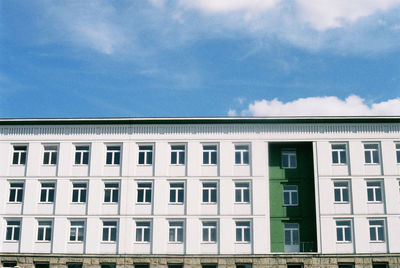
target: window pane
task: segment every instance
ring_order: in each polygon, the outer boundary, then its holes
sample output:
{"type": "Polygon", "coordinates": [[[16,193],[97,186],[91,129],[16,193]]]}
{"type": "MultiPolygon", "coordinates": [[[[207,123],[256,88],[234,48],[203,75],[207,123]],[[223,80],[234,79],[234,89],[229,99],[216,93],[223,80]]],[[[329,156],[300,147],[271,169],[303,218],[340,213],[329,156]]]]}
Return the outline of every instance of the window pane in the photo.
{"type": "Polygon", "coordinates": [[[370,240],[372,241],[376,241],[376,232],[375,228],[370,228],[370,240]]]}
{"type": "Polygon", "coordinates": [[[245,229],[244,230],[244,240],[246,241],[250,241],[250,230],[251,229],[247,228],[245,229]]]}
{"type": "Polygon", "coordinates": [[[180,152],[179,155],[179,164],[184,164],[185,160],[184,162],[185,159],[185,155],[184,152],[180,152]]]}
{"type": "Polygon", "coordinates": [[[112,164],[112,153],[111,152],[107,152],[106,157],[106,164],[112,164]]]}
{"type": "Polygon", "coordinates": [[[374,201],[373,193],[373,189],[367,189],[368,201],[374,201]]]}
{"type": "Polygon", "coordinates": [[[292,192],[292,204],[298,204],[298,193],[296,192],[292,192]]]}
{"type": "Polygon", "coordinates": [[[291,232],[289,230],[285,230],[285,245],[291,245],[291,232]]]}
{"type": "Polygon", "coordinates": [[[151,165],[152,163],[152,152],[147,152],[147,163],[145,163],[151,165]]]}
{"type": "Polygon", "coordinates": [[[236,228],[236,241],[242,241],[241,229],[240,228],[236,228]]]}
{"type": "Polygon", "coordinates": [[[379,227],[378,230],[378,239],[379,241],[383,241],[385,240],[384,237],[384,229],[383,227],[379,227]]]}
{"type": "Polygon", "coordinates": [[[298,230],[293,230],[293,243],[294,245],[298,245],[299,243],[299,234],[298,230]]]}
{"type": "Polygon", "coordinates": [[[137,228],[136,231],[136,241],[141,241],[142,237],[142,229],[141,228],[137,228]]]}
{"type": "Polygon", "coordinates": [[[171,164],[176,164],[177,162],[177,153],[175,152],[171,152],[171,164]]]}
{"type": "Polygon", "coordinates": [[[49,162],[49,153],[47,152],[44,153],[43,164],[48,164],[49,162]]]}
{"type": "Polygon", "coordinates": [[[381,188],[377,189],[376,188],[375,194],[376,192],[376,201],[382,201],[382,195],[381,188]]]}
{"type": "Polygon", "coordinates": [[[248,189],[245,189],[243,192],[244,196],[244,200],[242,201],[246,202],[249,202],[250,200],[249,195],[250,193],[248,189]]]}
{"type": "Polygon", "coordinates": [[[52,152],[51,163],[52,164],[56,164],[57,156],[57,152],[52,152]]]}
{"type": "Polygon", "coordinates": [[[175,229],[171,228],[169,230],[169,241],[173,242],[174,240],[175,242],[175,229]]]}
{"type": "Polygon", "coordinates": [[[150,203],[151,201],[151,190],[147,190],[146,193],[146,200],[145,201],[150,203]]]}
{"type": "Polygon", "coordinates": [[[202,193],[203,197],[202,202],[208,202],[208,190],[203,189],[202,193]]]}
{"type": "Polygon", "coordinates": [[[235,152],[235,164],[240,164],[241,162],[240,155],[241,157],[240,152],[235,152]]]}
{"type": "Polygon", "coordinates": [[[175,195],[176,190],[170,190],[170,202],[176,202],[176,196],[175,198],[176,193],[175,195]]]}
{"type": "Polygon", "coordinates": [[[379,158],[378,151],[373,151],[373,163],[379,163],[379,158]]]}
{"type": "Polygon", "coordinates": [[[51,228],[46,228],[46,238],[44,238],[48,241],[52,240],[51,239],[51,228]]]}
{"type": "Polygon", "coordinates": [[[284,204],[286,205],[290,203],[289,197],[289,193],[287,192],[282,193],[284,194],[284,204]]]}
{"type": "Polygon", "coordinates": [[[337,234],[337,241],[343,241],[343,236],[342,229],[341,228],[337,228],[336,230],[337,234]]]}
{"type": "Polygon", "coordinates": [[[207,228],[203,228],[203,241],[208,242],[208,229],[207,228]]]}
{"type": "Polygon", "coordinates": [[[183,242],[183,230],[184,229],[180,228],[177,230],[178,234],[177,232],[178,236],[178,240],[179,242],[183,242]]]}
{"type": "Polygon", "coordinates": [[[338,163],[338,153],[336,152],[332,152],[332,162],[334,163],[338,163]]]}
{"type": "Polygon", "coordinates": [[[52,202],[54,201],[54,191],[55,190],[51,189],[49,191],[49,200],[47,201],[52,202]]]}
{"type": "Polygon", "coordinates": [[[81,195],[80,202],[86,202],[86,190],[81,190],[81,195]]]}
{"type": "Polygon", "coordinates": [[[178,202],[183,202],[184,200],[184,191],[182,190],[178,190],[178,202]]]}
{"type": "Polygon", "coordinates": [[[138,163],[140,164],[144,164],[144,152],[139,152],[139,159],[138,163]]]}
{"type": "Polygon", "coordinates": [[[16,190],[14,189],[10,189],[9,201],[11,202],[15,201],[16,190]]]}
{"type": "Polygon", "coordinates": [[[120,152],[115,152],[114,157],[114,163],[113,164],[119,165],[120,163],[120,152]]]}
{"type": "Polygon", "coordinates": [[[83,163],[81,164],[88,164],[88,160],[89,154],[88,152],[84,152],[83,155],[83,163]]]}
{"type": "Polygon", "coordinates": [[[249,153],[247,152],[243,152],[243,164],[249,164],[249,153]]]}
{"type": "Polygon", "coordinates": [[[365,151],[364,154],[365,152],[365,162],[367,163],[371,163],[371,156],[369,151],[365,151]]]}
{"type": "Polygon", "coordinates": [[[116,228],[112,228],[111,231],[111,241],[116,241],[117,231],[117,229],[116,228]]]}
{"type": "Polygon", "coordinates": [[[211,241],[214,241],[215,243],[216,239],[216,228],[212,228],[214,229],[211,229],[211,241]]]}
{"type": "Polygon", "coordinates": [[[43,228],[38,228],[38,233],[37,240],[41,240],[39,241],[43,240],[44,236],[44,232],[43,228]]]}
{"type": "Polygon", "coordinates": [[[343,198],[342,196],[343,200],[343,201],[348,202],[349,200],[349,192],[347,188],[345,190],[344,188],[342,192],[343,194],[343,198]]]}
{"type": "Polygon", "coordinates": [[[211,152],[211,164],[217,164],[217,153],[215,152],[211,152]]]}
{"type": "Polygon", "coordinates": [[[241,198],[241,190],[237,189],[235,191],[235,202],[241,202],[242,201],[241,198]]]}
{"type": "Polygon", "coordinates": [[[203,152],[203,164],[208,164],[208,152],[203,152]]]}
{"type": "Polygon", "coordinates": [[[144,241],[149,242],[150,240],[150,230],[151,229],[147,228],[145,229],[144,230],[144,241]]]}
{"type": "Polygon", "coordinates": [[[217,200],[217,193],[215,189],[214,189],[212,190],[211,191],[211,202],[216,202],[217,200]]]}
{"type": "Polygon", "coordinates": [[[119,192],[117,189],[112,191],[113,197],[112,203],[113,202],[118,202],[118,192],[119,192]]]}
{"type": "Polygon", "coordinates": [[[345,240],[347,241],[351,241],[351,232],[350,228],[345,228],[345,240]]]}
{"type": "Polygon", "coordinates": [[[346,152],[345,151],[341,151],[340,153],[341,161],[340,161],[342,164],[347,163],[346,156],[346,152]]]}
{"type": "Polygon", "coordinates": [[[137,202],[143,202],[144,198],[144,190],[140,189],[139,191],[138,189],[137,195],[138,193],[137,198],[137,202]]]}
{"type": "Polygon", "coordinates": [[[18,164],[18,158],[19,154],[18,153],[14,153],[13,156],[13,162],[11,163],[15,164],[18,164]]]}

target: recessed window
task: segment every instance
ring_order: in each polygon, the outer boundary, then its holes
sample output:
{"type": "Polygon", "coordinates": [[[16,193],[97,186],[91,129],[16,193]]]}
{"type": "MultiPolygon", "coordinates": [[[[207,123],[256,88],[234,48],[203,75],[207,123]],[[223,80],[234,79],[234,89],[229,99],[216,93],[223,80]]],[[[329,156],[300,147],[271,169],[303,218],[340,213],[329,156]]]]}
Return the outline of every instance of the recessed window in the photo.
{"type": "Polygon", "coordinates": [[[347,162],[346,144],[333,144],[331,145],[332,153],[332,163],[335,164],[346,164],[347,162]]]}
{"type": "Polygon", "coordinates": [[[249,145],[235,145],[235,164],[242,165],[248,165],[249,163],[249,145]]]}
{"type": "Polygon", "coordinates": [[[249,238],[251,237],[250,233],[250,221],[237,221],[236,224],[236,242],[244,242],[249,243],[251,239],[249,238]]]}
{"type": "Polygon", "coordinates": [[[354,268],[354,263],[339,263],[338,266],[338,268],[354,268]]]}
{"type": "Polygon", "coordinates": [[[43,147],[45,148],[44,149],[43,164],[46,165],[56,165],[57,163],[57,157],[58,147],[53,145],[47,145],[43,147]]]}
{"type": "Polygon", "coordinates": [[[219,266],[216,264],[202,264],[202,268],[216,268],[219,266]]]}
{"type": "Polygon", "coordinates": [[[385,240],[385,233],[384,220],[369,220],[370,242],[384,242],[385,240]]]}
{"type": "Polygon", "coordinates": [[[184,165],[185,163],[185,145],[171,145],[171,164],[174,165],[184,165]]]}
{"type": "Polygon", "coordinates": [[[87,192],[87,183],[81,182],[75,182],[73,183],[72,198],[72,202],[75,203],[84,203],[86,202],[87,192]]]}
{"type": "Polygon", "coordinates": [[[182,264],[168,264],[168,268],[182,268],[185,266],[182,264]]]}
{"type": "Polygon", "coordinates": [[[24,183],[16,182],[10,182],[9,198],[9,202],[15,203],[19,203],[22,202],[23,198],[23,195],[24,183]]]}
{"type": "Polygon", "coordinates": [[[76,145],[75,148],[75,164],[78,165],[88,165],[89,161],[89,146],[85,145],[76,145]]]}
{"type": "Polygon", "coordinates": [[[216,203],[217,201],[217,183],[215,182],[203,182],[202,187],[202,202],[205,203],[216,203]]]}
{"type": "Polygon", "coordinates": [[[303,268],[303,264],[287,264],[287,268],[303,268]]]}
{"type": "Polygon", "coordinates": [[[35,263],[35,268],[50,268],[50,267],[49,263],[35,263]]]}
{"type": "Polygon", "coordinates": [[[139,153],[138,164],[141,165],[152,165],[153,159],[153,146],[151,145],[139,145],[139,153]]]}
{"type": "Polygon", "coordinates": [[[3,261],[2,263],[2,267],[13,267],[17,266],[17,262],[15,261],[3,261]]]}
{"type": "Polygon", "coordinates": [[[300,240],[299,235],[299,224],[295,223],[285,223],[284,226],[284,237],[285,245],[288,246],[295,246],[299,245],[300,240]]]}
{"type": "Polygon", "coordinates": [[[21,221],[19,220],[7,220],[6,235],[6,241],[19,241],[20,237],[21,221]]]}
{"type": "Polygon", "coordinates": [[[85,227],[85,222],[83,221],[78,221],[74,220],[70,222],[70,237],[69,241],[74,242],[80,242],[84,241],[85,227]]]}
{"type": "Polygon", "coordinates": [[[380,161],[379,156],[379,144],[364,144],[364,149],[365,163],[368,164],[379,164],[380,161]]]}
{"type": "Polygon", "coordinates": [[[105,263],[101,264],[101,268],[116,268],[116,264],[114,263],[106,263],[104,264],[105,263]]]}
{"type": "Polygon", "coordinates": [[[352,241],[351,236],[351,221],[349,220],[337,220],[336,223],[336,230],[337,242],[350,242],[352,241]]]}
{"type": "Polygon", "coordinates": [[[217,145],[203,145],[203,164],[206,165],[216,165],[217,163],[217,145]]]}
{"type": "Polygon", "coordinates": [[[281,162],[282,168],[287,169],[295,169],[297,166],[297,162],[296,151],[294,150],[282,150],[281,155],[281,162]]]}
{"type": "Polygon", "coordinates": [[[184,222],[182,221],[170,221],[169,224],[169,242],[183,243],[183,230],[184,222]]]}
{"type": "Polygon", "coordinates": [[[372,268],[389,268],[389,267],[388,263],[373,263],[372,266],[372,268]]]}
{"type": "Polygon", "coordinates": [[[136,264],[135,263],[134,268],[149,268],[149,264],[136,264]]]}
{"type": "Polygon", "coordinates": [[[102,240],[104,242],[116,242],[117,240],[117,228],[118,224],[117,221],[103,221],[102,240]]]}
{"type": "Polygon", "coordinates": [[[236,264],[236,268],[252,268],[252,264],[236,264]]]}
{"type": "Polygon", "coordinates": [[[373,181],[367,181],[367,193],[368,201],[371,202],[382,202],[383,198],[382,199],[383,191],[382,182],[378,181],[379,182],[373,181]]]}
{"type": "Polygon", "coordinates": [[[297,206],[298,204],[298,186],[294,185],[284,185],[283,188],[283,202],[284,206],[297,206]]]}
{"type": "Polygon", "coordinates": [[[334,198],[335,202],[340,203],[348,203],[349,201],[349,182],[345,181],[335,181],[334,184],[334,198]]]}
{"type": "Polygon", "coordinates": [[[235,185],[235,202],[238,203],[250,203],[250,183],[248,182],[236,182],[235,185]]]}
{"type": "Polygon", "coordinates": [[[106,164],[109,165],[118,165],[120,164],[121,152],[121,146],[117,145],[109,145],[108,147],[107,145],[106,160],[106,164]]]}
{"type": "Polygon", "coordinates": [[[151,226],[151,222],[149,221],[137,221],[136,224],[136,237],[135,241],[138,242],[150,242],[151,226]]]}
{"type": "Polygon", "coordinates": [[[104,194],[104,203],[118,203],[119,197],[119,183],[105,183],[104,194]]]}
{"type": "Polygon", "coordinates": [[[54,202],[55,190],[55,183],[53,182],[43,182],[41,183],[40,202],[47,203],[49,203],[54,202]]]}
{"type": "Polygon", "coordinates": [[[395,144],[396,154],[396,159],[398,164],[400,164],[400,143],[396,143],[398,144],[395,144]]]}
{"type": "Polygon", "coordinates": [[[170,193],[169,202],[171,203],[182,204],[184,201],[184,183],[170,183],[170,193]]]}
{"type": "Polygon", "coordinates": [[[67,268],[82,268],[83,264],[82,266],[82,263],[67,263],[67,268]]]}
{"type": "Polygon", "coordinates": [[[15,165],[25,165],[26,163],[27,150],[27,146],[25,145],[14,145],[13,148],[13,157],[12,164],[15,165]]]}
{"type": "Polygon", "coordinates": [[[152,191],[152,183],[138,183],[137,192],[137,203],[147,203],[145,204],[151,203],[152,191]]]}
{"type": "Polygon", "coordinates": [[[52,233],[52,221],[48,220],[41,220],[39,221],[38,222],[37,241],[51,241],[52,233]]]}
{"type": "Polygon", "coordinates": [[[202,240],[203,242],[214,243],[217,241],[217,222],[215,221],[203,221],[202,224],[202,240]]]}

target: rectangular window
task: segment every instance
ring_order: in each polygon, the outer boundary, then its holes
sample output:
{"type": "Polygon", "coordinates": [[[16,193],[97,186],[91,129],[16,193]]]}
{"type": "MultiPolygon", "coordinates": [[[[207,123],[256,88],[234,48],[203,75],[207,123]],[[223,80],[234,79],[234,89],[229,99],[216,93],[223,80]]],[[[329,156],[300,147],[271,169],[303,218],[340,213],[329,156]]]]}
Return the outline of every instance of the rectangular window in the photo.
{"type": "Polygon", "coordinates": [[[75,182],[77,183],[73,183],[72,198],[72,202],[75,203],[84,203],[86,202],[87,192],[87,183],[81,182],[75,182]]]}
{"type": "Polygon", "coordinates": [[[135,263],[134,268],[149,268],[149,264],[136,264],[135,263]]]}
{"type": "Polygon", "coordinates": [[[172,203],[177,203],[182,204],[184,201],[184,183],[170,183],[170,195],[169,202],[172,203]]]}
{"type": "Polygon", "coordinates": [[[107,146],[106,159],[106,164],[109,165],[118,165],[120,164],[121,152],[121,146],[117,145],[109,145],[111,146],[107,146]]]}
{"type": "Polygon", "coordinates": [[[348,203],[349,201],[349,182],[345,181],[335,181],[334,184],[334,198],[335,202],[340,203],[348,203]]]}
{"type": "Polygon", "coordinates": [[[296,151],[294,150],[283,150],[281,153],[281,160],[282,168],[287,169],[295,169],[297,166],[296,151]]]}
{"type": "Polygon", "coordinates": [[[20,230],[21,224],[20,220],[7,220],[6,235],[6,241],[19,241],[20,237],[20,230]]]}
{"type": "Polygon", "coordinates": [[[83,267],[82,263],[67,263],[67,268],[82,268],[83,267]]]}
{"type": "Polygon", "coordinates": [[[203,182],[202,189],[202,202],[205,203],[216,203],[217,201],[217,183],[213,182],[203,182]]]}
{"type": "Polygon", "coordinates": [[[141,165],[152,165],[153,155],[153,146],[151,145],[139,145],[139,153],[138,164],[141,165]]]}
{"type": "Polygon", "coordinates": [[[284,233],[285,245],[289,246],[298,245],[299,245],[300,240],[299,237],[299,224],[295,223],[285,223],[284,226],[284,233]]]}
{"type": "Polygon", "coordinates": [[[351,221],[349,220],[339,220],[337,221],[336,222],[336,228],[337,242],[350,242],[352,241],[351,234],[351,221]]]}
{"type": "Polygon", "coordinates": [[[39,263],[35,263],[35,268],[50,268],[50,264],[46,262],[43,262],[39,263]]]}
{"type": "Polygon", "coordinates": [[[250,186],[249,182],[236,182],[235,185],[235,202],[238,203],[250,203],[250,186]]]}
{"type": "Polygon", "coordinates": [[[177,242],[182,243],[183,241],[183,228],[184,222],[182,221],[170,221],[169,224],[169,242],[177,242]]]}
{"type": "Polygon", "coordinates": [[[168,268],[184,268],[184,265],[182,264],[168,264],[168,268]]]}
{"type": "Polygon", "coordinates": [[[85,145],[76,145],[75,148],[75,165],[88,165],[89,161],[89,146],[85,145]]]}
{"type": "Polygon", "coordinates": [[[249,145],[235,145],[235,164],[242,165],[248,165],[249,163],[249,145]]]}
{"type": "Polygon", "coordinates": [[[104,203],[118,203],[119,197],[119,183],[105,183],[104,194],[104,203]]]}
{"type": "Polygon", "coordinates": [[[171,145],[171,164],[174,165],[184,165],[185,163],[185,145],[171,145]]]}
{"type": "Polygon", "coordinates": [[[151,224],[151,222],[147,221],[137,221],[136,224],[136,242],[150,242],[151,224]]]}
{"type": "Polygon", "coordinates": [[[25,165],[26,163],[27,150],[27,146],[25,145],[14,145],[13,148],[13,157],[12,164],[15,165],[25,165]]]}
{"type": "Polygon", "coordinates": [[[24,183],[10,182],[9,201],[9,202],[18,203],[22,202],[23,198],[23,193],[24,183]]]}
{"type": "Polygon", "coordinates": [[[216,264],[202,264],[202,268],[216,268],[219,266],[216,264]]]}
{"type": "Polygon", "coordinates": [[[354,263],[339,263],[338,266],[338,268],[354,268],[354,263]]]}
{"type": "Polygon", "coordinates": [[[17,266],[17,262],[15,261],[3,261],[2,263],[2,267],[13,267],[17,266]]]}
{"type": "Polygon", "coordinates": [[[252,268],[252,264],[236,264],[236,268],[252,268]]]}
{"type": "Polygon", "coordinates": [[[335,164],[346,164],[347,162],[346,144],[333,144],[331,145],[332,151],[332,163],[335,164]]]}
{"type": "Polygon", "coordinates": [[[116,242],[117,240],[117,225],[118,227],[117,221],[103,221],[102,242],[116,242]]]}
{"type": "Polygon", "coordinates": [[[51,182],[43,182],[41,183],[40,202],[49,203],[54,202],[55,190],[55,183],[51,182]]]}
{"type": "Polygon", "coordinates": [[[71,221],[70,224],[70,237],[69,241],[74,242],[80,242],[84,241],[85,229],[85,222],[83,221],[71,221]]]}
{"type": "Polygon", "coordinates": [[[388,263],[373,263],[372,266],[372,268],[389,268],[389,267],[388,263]]]}
{"type": "Polygon", "coordinates": [[[298,186],[294,185],[284,185],[283,188],[283,202],[284,206],[297,206],[298,204],[298,186]]]}
{"type": "Polygon", "coordinates": [[[379,144],[364,144],[364,149],[365,163],[370,164],[379,164],[379,144]]]}
{"type": "Polygon", "coordinates": [[[299,263],[295,264],[287,264],[287,268],[303,268],[303,264],[297,264],[299,263]]]}
{"type": "Polygon", "coordinates": [[[384,242],[385,240],[385,233],[384,220],[369,220],[370,239],[371,242],[384,242]]]}
{"type": "Polygon", "coordinates": [[[382,182],[374,182],[368,181],[367,184],[367,193],[368,201],[371,202],[382,202],[383,198],[382,199],[383,191],[382,186],[382,182]]]}
{"type": "Polygon", "coordinates": [[[398,164],[400,164],[400,143],[396,143],[398,144],[395,144],[396,152],[396,159],[398,164]]]}
{"type": "Polygon", "coordinates": [[[250,229],[250,221],[237,221],[236,224],[236,242],[250,242],[250,236],[251,238],[250,229]]]}
{"type": "Polygon", "coordinates": [[[137,203],[151,203],[152,193],[152,183],[138,183],[137,194],[137,203]]]}
{"type": "Polygon", "coordinates": [[[215,221],[203,221],[202,224],[202,241],[204,242],[215,243],[217,240],[217,222],[215,221]]]}
{"type": "Polygon", "coordinates": [[[206,165],[216,165],[217,163],[217,145],[203,145],[203,164],[206,165]]]}
{"type": "Polygon", "coordinates": [[[37,241],[51,241],[52,233],[52,221],[46,220],[41,220],[39,221],[38,222],[38,228],[37,237],[37,241]]]}
{"type": "Polygon", "coordinates": [[[46,145],[45,147],[44,145],[44,149],[43,164],[46,165],[56,165],[57,163],[57,157],[58,147],[54,145],[50,146],[46,145]]]}
{"type": "Polygon", "coordinates": [[[101,263],[101,268],[116,268],[116,264],[114,263],[103,263],[102,265],[101,263]]]}

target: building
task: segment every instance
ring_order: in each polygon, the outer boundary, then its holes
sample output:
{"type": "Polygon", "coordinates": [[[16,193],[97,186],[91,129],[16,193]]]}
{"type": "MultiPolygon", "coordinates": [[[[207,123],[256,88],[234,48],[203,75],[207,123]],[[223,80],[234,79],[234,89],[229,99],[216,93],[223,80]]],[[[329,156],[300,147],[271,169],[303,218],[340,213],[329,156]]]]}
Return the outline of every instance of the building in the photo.
{"type": "Polygon", "coordinates": [[[103,267],[218,267],[331,267],[400,267],[400,117],[295,117],[291,118],[141,118],[85,119],[0,119],[0,260],[4,266],[37,267],[103,267]]]}

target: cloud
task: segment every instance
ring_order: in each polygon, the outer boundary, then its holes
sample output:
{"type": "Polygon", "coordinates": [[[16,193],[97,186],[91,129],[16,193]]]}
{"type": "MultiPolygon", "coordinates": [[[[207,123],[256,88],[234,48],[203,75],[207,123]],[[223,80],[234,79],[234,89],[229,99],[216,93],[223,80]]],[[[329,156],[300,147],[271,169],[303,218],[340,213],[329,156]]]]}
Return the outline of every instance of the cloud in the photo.
{"type": "MultiPolygon", "coordinates": [[[[287,102],[282,102],[277,99],[267,100],[257,100],[250,104],[247,109],[241,111],[240,114],[244,116],[362,116],[385,115],[400,115],[400,98],[391,99],[389,100],[371,104],[367,104],[365,100],[360,97],[355,95],[352,95],[343,100],[340,99],[334,96],[301,98],[287,102]]],[[[232,110],[228,110],[228,115],[232,114],[232,110]]]]}

